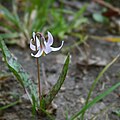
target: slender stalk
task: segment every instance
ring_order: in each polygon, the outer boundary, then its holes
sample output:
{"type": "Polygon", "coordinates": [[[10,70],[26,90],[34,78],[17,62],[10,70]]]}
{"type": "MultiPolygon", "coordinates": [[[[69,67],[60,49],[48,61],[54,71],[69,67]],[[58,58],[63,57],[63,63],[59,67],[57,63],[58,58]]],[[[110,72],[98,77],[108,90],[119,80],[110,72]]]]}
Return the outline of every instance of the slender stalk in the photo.
{"type": "Polygon", "coordinates": [[[21,100],[18,100],[14,102],[2,107],[0,107],[0,111],[6,109],[15,105],[21,102],[19,101],[21,100]]]}
{"type": "MultiPolygon", "coordinates": [[[[39,58],[36,58],[37,68],[38,81],[38,96],[41,101],[41,91],[40,78],[40,71],[39,58]]],[[[35,40],[36,52],[37,50],[36,38],[35,36],[35,40]]]]}
{"type": "Polygon", "coordinates": [[[38,94],[40,101],[41,99],[41,92],[40,79],[40,69],[39,60],[40,59],[36,58],[37,68],[37,70],[38,74],[37,72],[38,76],[38,94]]]}

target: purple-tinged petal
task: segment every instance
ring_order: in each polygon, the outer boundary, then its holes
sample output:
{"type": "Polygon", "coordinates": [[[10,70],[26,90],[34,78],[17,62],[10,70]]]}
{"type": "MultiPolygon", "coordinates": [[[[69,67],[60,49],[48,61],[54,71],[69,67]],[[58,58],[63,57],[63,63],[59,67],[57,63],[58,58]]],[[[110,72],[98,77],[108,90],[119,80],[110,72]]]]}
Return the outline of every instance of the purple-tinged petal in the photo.
{"type": "Polygon", "coordinates": [[[33,33],[33,38],[35,41],[35,35],[36,35],[34,31],[33,33]]]}
{"type": "Polygon", "coordinates": [[[40,46],[40,42],[37,36],[36,35],[36,39],[37,51],[40,46]]]}
{"type": "Polygon", "coordinates": [[[36,49],[35,45],[32,44],[32,40],[34,39],[31,39],[30,42],[30,46],[31,50],[36,51],[36,49]]]}
{"type": "Polygon", "coordinates": [[[43,50],[46,54],[50,53],[52,50],[50,46],[45,46],[43,50]]]}
{"type": "Polygon", "coordinates": [[[32,53],[31,52],[31,56],[36,57],[40,57],[42,54],[43,52],[44,51],[39,49],[37,53],[35,55],[32,53]]]}
{"type": "Polygon", "coordinates": [[[48,44],[47,43],[44,37],[43,36],[43,40],[44,46],[51,46],[48,44]]]}
{"type": "Polygon", "coordinates": [[[52,34],[48,31],[48,38],[47,43],[50,47],[53,43],[53,38],[52,34]]]}
{"type": "Polygon", "coordinates": [[[51,47],[49,47],[53,50],[51,51],[57,51],[61,49],[64,43],[64,42],[63,40],[61,46],[57,48],[51,47]]]}

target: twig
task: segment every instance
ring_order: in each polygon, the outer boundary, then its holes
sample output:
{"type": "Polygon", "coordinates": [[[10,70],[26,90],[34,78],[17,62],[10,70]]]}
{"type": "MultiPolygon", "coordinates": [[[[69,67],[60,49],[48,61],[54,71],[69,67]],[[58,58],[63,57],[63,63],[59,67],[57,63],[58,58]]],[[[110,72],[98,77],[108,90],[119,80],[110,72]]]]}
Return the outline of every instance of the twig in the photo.
{"type": "Polygon", "coordinates": [[[115,7],[108,3],[103,1],[104,0],[92,0],[102,5],[103,6],[104,6],[116,12],[120,15],[120,9],[119,8],[115,8],[115,7]]]}

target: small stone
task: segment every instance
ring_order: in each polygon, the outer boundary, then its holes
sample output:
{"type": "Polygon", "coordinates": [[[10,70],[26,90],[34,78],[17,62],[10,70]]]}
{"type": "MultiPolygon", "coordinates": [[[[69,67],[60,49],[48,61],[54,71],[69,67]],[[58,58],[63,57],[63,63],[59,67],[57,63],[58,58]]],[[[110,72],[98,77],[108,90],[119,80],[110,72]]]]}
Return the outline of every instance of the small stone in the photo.
{"type": "Polygon", "coordinates": [[[63,93],[66,89],[67,88],[62,86],[60,89],[63,93]]]}
{"type": "Polygon", "coordinates": [[[80,95],[80,91],[77,89],[75,89],[74,92],[75,95],[80,95]]]}
{"type": "Polygon", "coordinates": [[[81,102],[79,103],[83,104],[85,103],[85,99],[81,97],[77,102],[81,102]]]}

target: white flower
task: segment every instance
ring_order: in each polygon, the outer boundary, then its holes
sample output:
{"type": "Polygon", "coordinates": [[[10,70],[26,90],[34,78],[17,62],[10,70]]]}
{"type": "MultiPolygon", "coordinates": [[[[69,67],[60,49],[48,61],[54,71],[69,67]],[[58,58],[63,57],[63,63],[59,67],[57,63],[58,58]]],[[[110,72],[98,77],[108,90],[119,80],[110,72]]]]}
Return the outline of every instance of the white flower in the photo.
{"type": "Polygon", "coordinates": [[[30,42],[30,46],[31,50],[38,52],[34,55],[32,52],[31,55],[35,57],[39,57],[43,54],[45,54],[43,53],[47,54],[53,51],[57,51],[61,49],[63,45],[64,41],[63,40],[61,46],[57,48],[51,47],[53,43],[53,37],[51,33],[49,31],[48,34],[48,38],[46,41],[44,37],[41,33],[38,32],[38,33],[33,32],[33,36],[30,42]],[[34,41],[34,45],[33,43],[34,41]]]}

